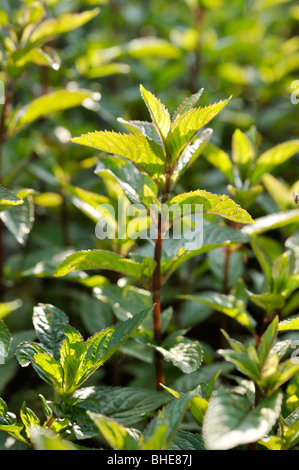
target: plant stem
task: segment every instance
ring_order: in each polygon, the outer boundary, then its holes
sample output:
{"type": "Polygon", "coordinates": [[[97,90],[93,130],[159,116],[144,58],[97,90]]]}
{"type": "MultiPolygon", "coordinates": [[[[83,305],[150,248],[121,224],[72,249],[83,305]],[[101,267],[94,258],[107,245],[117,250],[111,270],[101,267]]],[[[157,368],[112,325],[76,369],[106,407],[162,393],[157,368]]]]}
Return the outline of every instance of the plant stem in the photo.
{"type": "MultiPolygon", "coordinates": [[[[161,323],[161,290],[162,286],[161,265],[163,239],[162,226],[162,212],[159,210],[157,225],[157,232],[155,241],[154,260],[156,264],[155,270],[153,274],[152,285],[152,301],[154,306],[153,311],[153,322],[154,338],[158,346],[161,345],[162,340],[161,323]]],[[[155,351],[154,356],[156,384],[156,389],[159,391],[163,390],[163,386],[165,382],[163,362],[163,357],[159,351],[155,351]]],[[[168,199],[171,179],[170,176],[170,171],[166,171],[165,187],[161,196],[161,201],[162,205],[165,204],[168,199]]]]}
{"type": "MultiPolygon", "coordinates": [[[[9,102],[8,96],[9,95],[5,94],[3,107],[0,119],[0,185],[2,185],[2,169],[3,151],[3,147],[5,143],[6,139],[5,123],[7,115],[9,102]]],[[[1,221],[0,226],[0,303],[3,299],[4,291],[3,275],[4,263],[4,258],[3,235],[3,225],[1,221]]]]}
{"type": "MultiPolygon", "coordinates": [[[[162,245],[163,241],[162,234],[162,217],[161,212],[158,215],[158,221],[157,234],[155,242],[155,248],[154,259],[156,263],[156,267],[153,276],[153,281],[152,285],[153,289],[153,302],[154,306],[153,311],[153,322],[154,338],[157,344],[160,345],[162,341],[161,328],[161,267],[162,245]]],[[[159,351],[155,351],[154,359],[155,363],[156,377],[156,386],[157,390],[162,390],[161,384],[165,383],[164,373],[163,366],[163,359],[159,351]]]]}

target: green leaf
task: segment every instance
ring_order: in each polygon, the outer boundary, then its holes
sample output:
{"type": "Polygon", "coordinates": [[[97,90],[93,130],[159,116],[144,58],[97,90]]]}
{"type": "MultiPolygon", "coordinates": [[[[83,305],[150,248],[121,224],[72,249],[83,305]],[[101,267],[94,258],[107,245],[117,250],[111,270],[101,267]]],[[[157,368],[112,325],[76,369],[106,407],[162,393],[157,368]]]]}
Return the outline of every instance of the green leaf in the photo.
{"type": "Polygon", "coordinates": [[[140,87],[140,91],[143,99],[149,111],[152,120],[160,137],[162,142],[165,142],[167,136],[170,128],[171,123],[171,119],[168,111],[158,98],[149,91],[145,89],[141,84],[140,87]]]}
{"type": "Polygon", "coordinates": [[[143,310],[137,313],[131,318],[110,328],[108,328],[94,335],[86,341],[86,352],[82,367],[83,372],[77,384],[79,386],[97,369],[114,354],[117,349],[133,334],[146,318],[152,310],[152,307],[143,310]]]}
{"type": "Polygon", "coordinates": [[[53,305],[40,303],[34,308],[32,321],[41,345],[48,350],[53,357],[58,361],[60,357],[60,347],[65,337],[64,331],[62,329],[62,325],[68,325],[68,317],[63,311],[53,305]]]}
{"type": "Polygon", "coordinates": [[[183,263],[189,259],[202,253],[205,253],[216,248],[237,243],[247,243],[248,241],[247,235],[242,233],[242,231],[226,226],[221,226],[220,224],[210,223],[204,221],[203,226],[203,238],[196,248],[195,246],[190,247],[190,238],[185,239],[184,232],[181,240],[169,238],[164,240],[163,245],[162,273],[166,279],[183,263]]]}
{"type": "Polygon", "coordinates": [[[34,205],[32,197],[27,197],[22,205],[15,207],[14,210],[6,210],[0,213],[0,217],[2,221],[6,227],[12,234],[15,238],[21,245],[25,245],[34,222],[35,217],[34,214],[34,205]]]}
{"type": "Polygon", "coordinates": [[[0,365],[5,363],[5,358],[7,357],[11,343],[12,339],[11,333],[2,320],[0,320],[0,365]]]}
{"type": "Polygon", "coordinates": [[[277,309],[281,309],[285,304],[285,300],[284,296],[280,294],[270,293],[254,294],[250,292],[249,293],[250,300],[260,307],[266,311],[268,315],[272,312],[277,309]]]}
{"type": "Polygon", "coordinates": [[[134,39],[128,42],[115,47],[109,48],[105,51],[109,58],[119,58],[128,56],[137,59],[144,59],[149,57],[153,57],[155,58],[159,57],[169,59],[179,59],[181,56],[181,50],[172,43],[164,39],[159,38],[150,36],[151,37],[142,37],[134,39]]]}
{"type": "Polygon", "coordinates": [[[9,190],[5,188],[0,186],[0,212],[5,211],[5,210],[10,208],[11,207],[20,205],[24,203],[24,201],[9,190]]]}
{"type": "Polygon", "coordinates": [[[57,389],[58,393],[60,394],[62,393],[64,378],[63,370],[59,362],[47,353],[38,353],[33,356],[33,361],[36,366],[43,374],[47,376],[47,377],[57,389]]]}
{"type": "Polygon", "coordinates": [[[237,203],[244,207],[248,207],[252,205],[263,190],[263,186],[259,184],[251,187],[247,189],[239,189],[230,185],[227,186],[228,191],[229,191],[236,203],[237,203]]]}
{"type": "Polygon", "coordinates": [[[299,364],[295,359],[295,362],[293,358],[286,360],[278,365],[278,358],[277,361],[274,353],[268,360],[270,364],[269,370],[267,370],[267,362],[266,362],[263,373],[262,378],[262,386],[267,393],[269,395],[280,388],[283,384],[290,380],[299,370],[299,364]]]}
{"type": "Polygon", "coordinates": [[[181,115],[195,107],[204,90],[202,87],[197,93],[193,94],[185,99],[178,107],[174,113],[172,117],[172,121],[176,121],[174,120],[180,115],[181,115]]]}
{"type": "Polygon", "coordinates": [[[173,442],[170,447],[170,450],[179,451],[190,451],[205,450],[205,449],[202,438],[199,434],[187,431],[179,430],[173,441],[173,442]]]}
{"type": "Polygon", "coordinates": [[[20,68],[21,67],[25,67],[32,63],[41,66],[46,66],[50,67],[54,70],[59,70],[61,63],[60,59],[53,50],[48,48],[47,51],[37,47],[38,48],[29,48],[31,49],[26,48],[19,50],[12,54],[12,59],[14,63],[14,67],[20,68]]]}
{"type": "Polygon", "coordinates": [[[90,92],[86,90],[78,90],[74,91],[64,90],[58,90],[39,97],[33,100],[30,104],[18,111],[8,130],[9,138],[36,120],[52,113],[69,109],[81,105],[83,101],[91,96],[90,92]]]}
{"type": "Polygon", "coordinates": [[[188,147],[186,151],[181,158],[177,160],[176,165],[172,173],[171,178],[171,185],[170,189],[172,189],[177,181],[196,160],[200,156],[204,150],[212,134],[213,130],[209,128],[204,130],[200,136],[192,143],[188,147]]]}
{"type": "Polygon", "coordinates": [[[299,330],[299,317],[296,316],[296,317],[289,318],[278,323],[278,331],[286,331],[299,330]]]}
{"type": "Polygon", "coordinates": [[[282,401],[282,392],[277,392],[263,400],[254,408],[246,397],[226,390],[222,386],[211,399],[206,413],[203,425],[203,432],[204,442],[208,450],[226,450],[235,448],[243,444],[247,444],[258,441],[270,432],[277,419],[280,412],[282,401]]]}
{"type": "Polygon", "coordinates": [[[192,341],[184,338],[173,346],[167,349],[162,346],[156,346],[155,349],[160,352],[164,359],[180,369],[183,373],[191,373],[197,370],[200,366],[202,362],[203,358],[203,352],[201,347],[198,341],[192,341]]]}
{"type": "Polygon", "coordinates": [[[125,258],[116,253],[102,250],[88,250],[75,253],[66,258],[67,259],[57,267],[54,273],[54,277],[61,277],[71,272],[94,269],[98,269],[113,270],[136,279],[137,280],[142,281],[144,277],[150,276],[154,270],[155,266],[154,262],[149,263],[149,259],[145,260],[141,263],[125,258]]]}
{"type": "Polygon", "coordinates": [[[112,131],[97,131],[93,132],[90,132],[79,137],[74,137],[71,141],[77,144],[84,145],[88,147],[92,147],[112,154],[130,161],[140,170],[150,175],[157,184],[163,184],[165,178],[166,164],[165,156],[161,147],[153,141],[142,135],[127,134],[123,134],[112,131]]]}
{"type": "Polygon", "coordinates": [[[215,214],[235,222],[246,224],[254,222],[248,212],[243,209],[239,206],[226,195],[219,195],[210,193],[204,190],[197,190],[181,194],[173,197],[167,204],[170,208],[171,204],[178,205],[182,214],[184,206],[190,205],[190,211],[195,212],[195,205],[202,205],[203,213],[211,214],[215,214]]]}
{"type": "Polygon", "coordinates": [[[40,425],[40,420],[32,410],[26,406],[26,402],[23,402],[23,404],[20,411],[20,416],[22,421],[24,425],[26,434],[29,439],[31,438],[31,432],[30,428],[35,425],[41,426],[40,425]]]}
{"type": "Polygon", "coordinates": [[[119,184],[126,196],[132,204],[143,204],[150,210],[150,204],[158,203],[157,194],[158,196],[158,188],[149,176],[140,172],[132,163],[115,157],[109,157],[99,162],[96,168],[95,173],[103,177],[105,182],[110,180],[115,181],[119,184]]]}
{"type": "Polygon", "coordinates": [[[217,293],[210,291],[212,292],[207,292],[196,295],[184,295],[178,297],[184,299],[193,301],[198,302],[211,307],[216,310],[234,319],[245,327],[252,332],[255,330],[256,322],[254,318],[248,313],[245,307],[243,302],[239,300],[232,295],[226,295],[217,293]]]}
{"type": "Polygon", "coordinates": [[[74,444],[65,439],[62,439],[60,436],[49,429],[42,427],[38,427],[40,428],[35,427],[31,432],[31,438],[35,450],[57,450],[55,451],[77,450],[74,444]]]}
{"type": "Polygon", "coordinates": [[[122,424],[119,423],[113,419],[103,415],[90,412],[88,412],[89,415],[93,421],[94,421],[102,435],[108,443],[111,448],[115,450],[138,450],[138,444],[136,438],[136,434],[122,424]]]}
{"type": "Polygon", "coordinates": [[[144,421],[154,413],[158,409],[170,401],[171,397],[167,394],[153,390],[140,387],[133,387],[93,386],[91,387],[81,388],[74,393],[74,397],[83,398],[95,398],[101,405],[101,411],[104,415],[114,419],[118,422],[128,427],[134,426],[138,423],[144,421]]]}
{"type": "Polygon", "coordinates": [[[14,424],[1,425],[0,423],[0,431],[4,431],[19,441],[27,445],[29,444],[26,439],[22,436],[23,426],[22,424],[16,423],[12,423],[14,424]]]}
{"type": "Polygon", "coordinates": [[[268,326],[266,330],[263,334],[258,348],[257,350],[261,366],[261,367],[264,365],[269,354],[274,345],[277,336],[278,326],[278,317],[276,316],[268,326]]]}
{"type": "Polygon", "coordinates": [[[247,225],[242,228],[241,231],[249,236],[252,236],[260,234],[270,230],[274,230],[288,225],[294,223],[298,223],[299,219],[299,209],[293,210],[280,212],[271,214],[255,219],[255,225],[247,225]]]}
{"type": "Polygon", "coordinates": [[[151,140],[155,141],[158,145],[162,146],[163,144],[161,140],[161,138],[155,126],[152,122],[133,120],[127,121],[121,118],[117,118],[118,122],[122,124],[129,132],[134,134],[137,135],[142,135],[149,138],[151,140]]]}
{"type": "Polygon", "coordinates": [[[269,290],[270,289],[272,282],[272,276],[271,271],[272,265],[272,261],[268,254],[259,243],[259,242],[258,238],[252,238],[250,241],[253,251],[259,263],[262,268],[266,278],[267,280],[269,290]]]}
{"type": "Polygon", "coordinates": [[[251,176],[251,184],[255,184],[261,178],[264,173],[268,172],[277,166],[281,164],[296,154],[299,150],[299,140],[291,140],[286,142],[279,144],[270,149],[265,152],[256,160],[254,169],[251,176]]]}
{"type": "Polygon", "coordinates": [[[22,300],[18,299],[7,302],[4,302],[0,303],[0,320],[7,316],[8,315],[12,312],[16,310],[21,307],[23,303],[22,300]]]}
{"type": "Polygon", "coordinates": [[[172,162],[175,162],[179,159],[181,159],[191,143],[196,134],[216,116],[230,100],[230,99],[201,108],[192,108],[180,115],[178,115],[171,125],[166,141],[166,145],[172,162]]]}
{"type": "Polygon", "coordinates": [[[260,385],[260,366],[257,354],[252,344],[247,348],[249,349],[240,352],[238,349],[240,349],[240,345],[234,342],[234,350],[227,349],[222,349],[218,350],[218,353],[225,358],[226,361],[234,364],[236,368],[249,378],[255,382],[256,384],[260,385]]]}
{"type": "Polygon", "coordinates": [[[28,341],[24,341],[19,344],[16,350],[16,357],[19,363],[22,367],[26,367],[31,364],[34,369],[42,380],[52,387],[55,385],[60,389],[62,385],[63,379],[63,372],[59,362],[55,360],[52,356],[50,356],[47,350],[38,344],[28,341]],[[35,360],[38,356],[38,361],[35,360]]]}
{"type": "Polygon", "coordinates": [[[232,160],[236,165],[238,169],[242,181],[245,181],[250,173],[251,168],[255,155],[255,151],[253,146],[249,138],[240,129],[236,129],[233,135],[232,140],[232,160]]]}
{"type": "MultiPolygon", "coordinates": [[[[149,308],[152,304],[152,298],[150,292],[147,290],[130,285],[120,287],[114,284],[98,289],[97,288],[96,297],[111,306],[114,314],[121,322],[126,320],[136,313],[145,308],[149,308]]],[[[145,327],[150,320],[149,319],[145,321],[144,325],[145,327]]]]}
{"type": "Polygon", "coordinates": [[[165,450],[169,449],[173,441],[190,402],[192,398],[192,393],[186,393],[186,394],[166,405],[150,423],[146,429],[142,437],[139,442],[140,450],[165,450]],[[159,431],[164,426],[163,432],[159,431]]]}
{"type": "Polygon", "coordinates": [[[221,149],[210,143],[208,143],[203,152],[203,155],[207,161],[217,168],[226,176],[230,183],[234,184],[234,171],[232,162],[228,154],[221,149]]]}
{"type": "Polygon", "coordinates": [[[79,13],[66,13],[57,18],[50,18],[43,21],[35,28],[30,36],[29,40],[30,44],[40,43],[59,34],[65,33],[72,30],[77,28],[83,25],[89,21],[96,16],[100,12],[99,7],[92,10],[79,13]]]}
{"type": "Polygon", "coordinates": [[[72,394],[85,371],[85,365],[84,363],[86,350],[86,346],[79,332],[70,326],[64,326],[63,330],[65,334],[65,338],[60,348],[60,363],[63,369],[63,376],[64,380],[63,389],[63,393],[68,396],[72,394]]]}

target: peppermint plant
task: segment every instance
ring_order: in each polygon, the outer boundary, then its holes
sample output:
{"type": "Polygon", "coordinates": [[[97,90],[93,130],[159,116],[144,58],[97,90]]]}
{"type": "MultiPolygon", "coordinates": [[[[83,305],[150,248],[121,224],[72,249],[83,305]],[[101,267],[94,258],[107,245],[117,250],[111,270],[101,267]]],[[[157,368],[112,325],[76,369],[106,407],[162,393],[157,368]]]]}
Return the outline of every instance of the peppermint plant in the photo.
{"type": "MultiPolygon", "coordinates": [[[[213,194],[202,189],[180,194],[175,193],[176,185],[182,175],[187,171],[200,155],[213,131],[205,126],[229,103],[229,99],[203,107],[196,107],[202,90],[186,99],[176,110],[172,117],[167,109],[156,96],[141,85],[140,92],[149,113],[150,121],[127,121],[120,119],[127,132],[121,133],[110,131],[95,131],[70,139],[74,143],[95,149],[113,156],[98,165],[96,172],[104,178],[108,176],[120,185],[129,202],[140,206],[150,221],[154,221],[155,232],[149,251],[144,255],[141,251],[123,256],[113,251],[101,250],[91,250],[76,252],[65,259],[55,270],[54,276],[60,277],[73,272],[94,269],[114,270],[123,276],[129,277],[151,293],[153,309],[153,337],[152,346],[155,350],[156,386],[159,390],[165,382],[163,366],[163,358],[181,367],[184,361],[199,365],[201,361],[200,347],[194,343],[184,345],[177,339],[163,343],[161,312],[161,290],[166,281],[183,262],[197,255],[208,251],[216,247],[247,240],[240,232],[224,225],[219,225],[218,217],[243,225],[252,224],[253,220],[249,214],[226,195],[213,194]],[[201,213],[209,218],[201,231],[202,239],[198,240],[192,232],[194,221],[190,219],[190,215],[195,215],[199,205],[201,209],[201,213]],[[181,237],[171,236],[165,238],[165,233],[179,221],[179,225],[187,218],[183,208],[188,206],[189,228],[183,228],[181,237]],[[176,212],[165,221],[163,212],[174,207],[176,212]],[[195,241],[190,244],[190,231],[195,241]],[[155,206],[154,217],[150,209],[155,206]]],[[[191,367],[185,368],[190,372],[195,369],[191,367]]]]}

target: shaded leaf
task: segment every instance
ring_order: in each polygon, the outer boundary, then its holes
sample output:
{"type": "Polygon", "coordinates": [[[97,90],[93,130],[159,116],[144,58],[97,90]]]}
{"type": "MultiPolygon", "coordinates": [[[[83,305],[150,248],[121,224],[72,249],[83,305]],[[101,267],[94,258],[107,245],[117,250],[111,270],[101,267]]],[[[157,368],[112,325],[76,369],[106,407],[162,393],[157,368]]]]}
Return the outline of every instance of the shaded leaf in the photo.
{"type": "Polygon", "coordinates": [[[225,450],[232,449],[240,445],[255,442],[263,438],[266,434],[270,432],[280,412],[282,401],[282,393],[276,392],[270,397],[263,399],[254,409],[246,397],[228,391],[221,387],[211,399],[205,417],[203,427],[203,435],[205,444],[208,450],[225,450]]]}

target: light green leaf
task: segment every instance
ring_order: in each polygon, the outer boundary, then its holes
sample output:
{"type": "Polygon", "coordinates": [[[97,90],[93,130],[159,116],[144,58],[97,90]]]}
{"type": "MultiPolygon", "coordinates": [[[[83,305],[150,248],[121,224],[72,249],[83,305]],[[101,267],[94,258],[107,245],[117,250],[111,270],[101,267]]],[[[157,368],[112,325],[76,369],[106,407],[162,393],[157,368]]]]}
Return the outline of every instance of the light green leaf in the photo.
{"type": "Polygon", "coordinates": [[[12,424],[0,425],[0,431],[3,431],[7,433],[19,441],[27,445],[29,444],[23,436],[22,434],[23,428],[24,428],[22,424],[18,423],[14,423],[12,424]]]}
{"type": "Polygon", "coordinates": [[[263,186],[259,184],[246,189],[241,189],[231,186],[233,185],[228,185],[227,188],[230,193],[235,201],[237,203],[244,207],[248,207],[252,205],[263,190],[263,186]]]}
{"type": "Polygon", "coordinates": [[[200,136],[192,143],[188,147],[186,151],[181,158],[177,161],[174,169],[171,176],[171,188],[172,190],[176,182],[195,161],[201,154],[205,148],[212,134],[213,130],[209,128],[204,130],[200,136]]]}
{"type": "Polygon", "coordinates": [[[167,137],[166,145],[172,162],[174,162],[182,158],[188,147],[191,143],[196,134],[216,116],[230,100],[230,99],[201,108],[193,108],[176,117],[172,124],[167,137]]]}
{"type": "Polygon", "coordinates": [[[96,16],[100,12],[99,7],[92,10],[79,13],[66,13],[57,18],[50,18],[46,19],[39,24],[33,31],[29,39],[30,44],[42,42],[59,34],[65,33],[72,30],[77,28],[83,25],[89,21],[96,16]]]}
{"type": "Polygon", "coordinates": [[[49,354],[47,350],[38,344],[29,341],[25,341],[20,343],[16,350],[16,357],[19,363],[22,367],[26,367],[31,364],[34,369],[42,380],[43,380],[49,385],[53,387],[53,383],[58,387],[59,391],[62,385],[63,376],[63,372],[61,367],[59,363],[51,356],[49,354]],[[39,356],[38,363],[35,359],[39,356]]]}
{"type": "Polygon", "coordinates": [[[299,219],[299,209],[293,210],[275,213],[271,214],[255,219],[255,225],[246,225],[241,229],[242,233],[249,235],[247,236],[252,236],[260,234],[270,230],[274,230],[288,225],[294,223],[298,223],[299,219]]]}
{"type": "Polygon", "coordinates": [[[149,91],[145,89],[141,84],[140,86],[140,91],[143,99],[149,111],[152,121],[155,126],[160,137],[162,142],[165,142],[165,140],[169,131],[171,123],[171,119],[168,111],[158,98],[149,91]]]}
{"type": "Polygon", "coordinates": [[[122,124],[129,132],[138,135],[142,135],[154,141],[159,145],[163,146],[161,139],[161,138],[155,126],[152,122],[133,120],[127,121],[121,118],[117,118],[118,122],[122,124]]]}
{"type": "Polygon", "coordinates": [[[29,48],[31,49],[24,48],[26,49],[16,51],[12,56],[12,60],[14,61],[14,66],[20,68],[18,67],[23,67],[27,66],[32,63],[41,66],[46,66],[50,67],[54,70],[59,70],[61,63],[60,58],[56,55],[54,51],[49,49],[46,51],[40,48],[29,48]]]}
{"type": "Polygon", "coordinates": [[[230,183],[234,184],[234,174],[233,165],[229,155],[221,149],[210,143],[208,143],[203,152],[203,155],[207,161],[217,168],[226,176],[230,183]]]}
{"type": "Polygon", "coordinates": [[[141,37],[132,40],[126,43],[106,49],[104,54],[104,58],[108,56],[109,60],[128,56],[137,59],[146,59],[149,57],[153,57],[155,58],[160,57],[170,59],[177,59],[181,57],[181,53],[180,49],[170,42],[164,39],[159,38],[155,37],[141,37]]]}
{"type": "Polygon", "coordinates": [[[8,209],[13,206],[17,206],[23,204],[24,201],[9,190],[5,188],[1,187],[0,188],[0,212],[5,210],[8,209]]]}
{"type": "Polygon", "coordinates": [[[77,450],[76,446],[65,439],[62,439],[60,436],[49,429],[42,427],[34,427],[31,432],[31,439],[33,443],[34,449],[39,450],[44,450],[48,451],[51,450],[60,451],[73,450],[77,450]]]}
{"type": "Polygon", "coordinates": [[[250,300],[260,307],[264,309],[269,314],[273,311],[277,309],[281,309],[285,304],[285,299],[283,295],[279,294],[272,293],[268,293],[256,294],[249,292],[250,300]]]}
{"type": "Polygon", "coordinates": [[[194,213],[195,205],[202,205],[202,209],[203,213],[211,214],[215,214],[235,222],[246,224],[254,222],[249,213],[239,206],[226,195],[219,195],[210,193],[204,190],[197,190],[190,192],[181,194],[172,198],[166,205],[171,206],[172,204],[179,205],[182,214],[184,206],[190,205],[190,211],[194,213]]]}
{"type": "Polygon", "coordinates": [[[202,87],[198,92],[193,94],[185,99],[178,107],[174,113],[172,117],[172,121],[176,121],[175,120],[178,116],[183,114],[193,108],[194,108],[202,94],[204,90],[202,87]]]}
{"type": "Polygon", "coordinates": [[[240,176],[243,182],[245,181],[249,174],[251,167],[253,161],[255,156],[255,151],[253,146],[249,138],[240,129],[236,129],[233,135],[232,140],[232,160],[236,165],[239,171],[240,176]]]}
{"type": "Polygon", "coordinates": [[[210,292],[202,293],[198,295],[184,295],[178,297],[184,299],[193,301],[198,302],[211,307],[220,312],[234,319],[241,324],[246,327],[249,331],[253,332],[255,328],[256,324],[255,320],[247,311],[242,301],[239,300],[232,295],[226,295],[217,293],[212,291],[210,292]]]}
{"type": "Polygon", "coordinates": [[[179,398],[174,400],[163,408],[153,420],[149,424],[139,442],[140,449],[155,450],[165,450],[169,449],[173,441],[190,402],[192,398],[192,393],[186,393],[179,398]],[[166,429],[164,428],[163,432],[159,433],[159,428],[163,427],[166,426],[166,429]]]}
{"type": "Polygon", "coordinates": [[[39,97],[35,99],[28,105],[18,111],[8,130],[9,137],[15,134],[31,123],[40,118],[55,112],[61,111],[81,105],[85,99],[90,98],[91,94],[88,90],[79,90],[74,91],[64,90],[55,91],[39,97]]]}
{"type": "Polygon", "coordinates": [[[278,323],[278,331],[286,331],[299,330],[299,317],[296,316],[296,317],[289,318],[278,323]]]}
{"type": "Polygon", "coordinates": [[[204,442],[208,450],[226,450],[235,448],[243,444],[247,444],[258,441],[270,432],[277,419],[280,412],[282,401],[282,392],[277,392],[263,400],[254,408],[246,397],[228,391],[221,387],[211,399],[205,417],[203,427],[203,432],[204,442]]]}
{"type": "Polygon", "coordinates": [[[142,281],[144,276],[150,276],[155,268],[155,264],[153,261],[148,265],[146,260],[141,263],[125,258],[116,253],[102,250],[86,250],[74,253],[65,259],[56,269],[54,273],[54,277],[61,277],[71,272],[94,269],[98,269],[113,270],[134,278],[137,280],[142,281]]]}
{"type": "Polygon", "coordinates": [[[263,334],[259,345],[257,350],[260,364],[262,368],[263,367],[274,345],[277,335],[278,321],[278,317],[276,316],[272,321],[263,334]]]}
{"type": "Polygon", "coordinates": [[[90,412],[87,412],[90,417],[95,423],[99,430],[102,435],[108,443],[111,448],[115,450],[138,450],[138,444],[136,438],[136,431],[134,432],[124,426],[113,419],[103,415],[90,412]]]}
{"type": "Polygon", "coordinates": [[[4,302],[0,303],[0,320],[10,314],[12,311],[16,310],[21,307],[23,303],[22,300],[18,299],[7,302],[4,302]]]}
{"type": "Polygon", "coordinates": [[[143,171],[149,175],[155,180],[157,184],[163,184],[165,177],[166,165],[166,161],[164,153],[161,147],[153,141],[142,135],[126,134],[117,133],[113,131],[95,131],[71,139],[72,142],[91,147],[116,155],[132,162],[139,170],[143,171]]]}
{"type": "Polygon", "coordinates": [[[59,362],[57,361],[51,356],[47,353],[38,353],[33,356],[33,361],[37,368],[42,371],[57,389],[57,391],[61,394],[63,386],[64,378],[63,370],[59,362]]]}
{"type": "Polygon", "coordinates": [[[131,318],[113,327],[109,328],[97,333],[86,341],[86,353],[84,357],[82,368],[82,376],[78,379],[77,384],[79,386],[97,369],[114,354],[115,351],[133,334],[146,318],[152,310],[152,306],[137,313],[131,318]]]}
{"type": "Polygon", "coordinates": [[[26,406],[26,402],[23,402],[23,404],[20,411],[20,416],[22,421],[24,425],[26,434],[29,439],[31,438],[31,432],[30,427],[34,426],[35,425],[40,426],[40,420],[32,410],[26,406]]]}
{"type": "Polygon", "coordinates": [[[270,149],[266,151],[256,160],[254,169],[251,176],[251,184],[255,184],[262,176],[264,173],[268,172],[277,166],[281,164],[296,154],[299,150],[299,140],[291,140],[286,142],[279,144],[270,149]]]}

